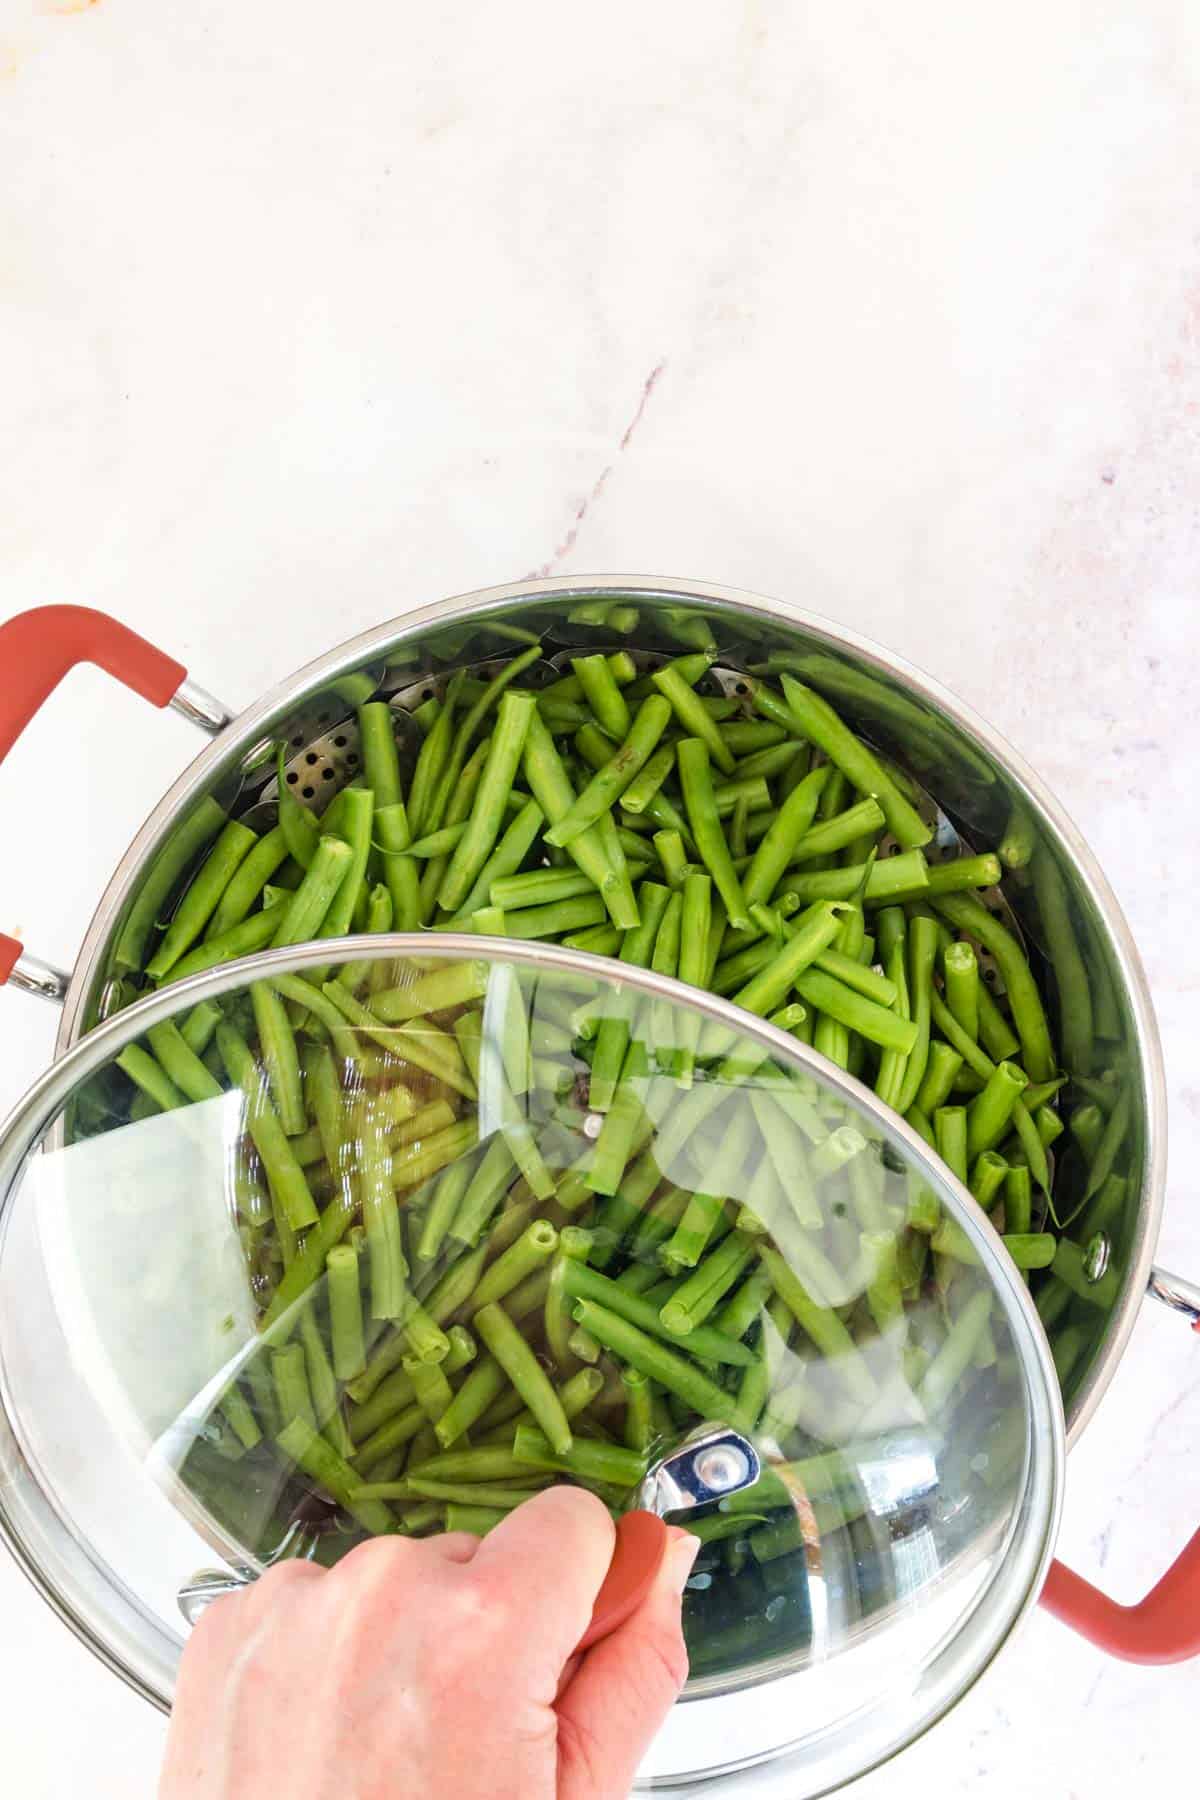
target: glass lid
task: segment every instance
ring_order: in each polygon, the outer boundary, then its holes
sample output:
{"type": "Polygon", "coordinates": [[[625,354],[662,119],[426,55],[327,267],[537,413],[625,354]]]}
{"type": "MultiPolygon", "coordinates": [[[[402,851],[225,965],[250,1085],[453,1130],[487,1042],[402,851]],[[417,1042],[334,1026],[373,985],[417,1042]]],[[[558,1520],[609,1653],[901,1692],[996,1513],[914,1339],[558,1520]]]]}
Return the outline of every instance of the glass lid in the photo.
{"type": "Polygon", "coordinates": [[[0,1137],[0,1521],[19,1559],[74,1628],[147,1696],[169,1704],[178,1656],[200,1599],[290,1556],[331,1564],[369,1534],[487,1530],[527,1495],[557,1481],[587,1485],[615,1512],[649,1507],[702,1540],[684,1602],[691,1679],[639,1776],[639,1788],[817,1795],[853,1777],[920,1734],[977,1678],[1037,1590],[1053,1541],[1063,1457],[1061,1412],[1048,1351],[1019,1272],[980,1207],[904,1123],[797,1038],[799,1006],[764,1021],[664,977],[557,947],[445,934],[333,941],[268,953],[170,986],[97,1029],[33,1088],[0,1137]]]}

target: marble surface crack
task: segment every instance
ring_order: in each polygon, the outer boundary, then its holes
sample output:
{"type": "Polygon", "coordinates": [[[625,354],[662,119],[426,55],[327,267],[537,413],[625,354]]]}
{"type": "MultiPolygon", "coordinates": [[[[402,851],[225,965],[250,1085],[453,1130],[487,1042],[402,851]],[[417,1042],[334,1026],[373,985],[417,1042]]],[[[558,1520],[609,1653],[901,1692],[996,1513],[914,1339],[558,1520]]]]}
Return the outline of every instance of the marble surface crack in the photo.
{"type": "Polygon", "coordinates": [[[650,371],[643,383],[636,406],[613,454],[579,504],[567,531],[546,563],[528,573],[527,579],[543,578],[556,573],[574,548],[585,520],[601,496],[621,456],[627,451],[642,420],[652,394],[666,367],[666,359],[661,359],[650,371]]]}

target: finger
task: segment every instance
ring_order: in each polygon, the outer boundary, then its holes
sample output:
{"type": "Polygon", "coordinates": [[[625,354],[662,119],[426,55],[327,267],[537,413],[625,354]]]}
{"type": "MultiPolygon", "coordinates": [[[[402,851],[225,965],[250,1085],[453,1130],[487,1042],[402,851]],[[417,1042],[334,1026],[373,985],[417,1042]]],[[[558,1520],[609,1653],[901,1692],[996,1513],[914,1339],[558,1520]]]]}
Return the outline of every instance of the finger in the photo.
{"type": "Polygon", "coordinates": [[[622,1627],[588,1651],[577,1674],[558,1700],[559,1760],[558,1800],[619,1800],[630,1790],[638,1766],[681,1691],[688,1672],[681,1622],[681,1596],[699,1548],[699,1539],[675,1529],[658,1578],[642,1606],[622,1627]]]}
{"type": "Polygon", "coordinates": [[[474,1560],[480,1548],[482,1540],[473,1534],[465,1532],[447,1532],[422,1541],[428,1543],[431,1549],[436,1551],[444,1561],[460,1564],[469,1564],[474,1560]]]}
{"type": "Polygon", "coordinates": [[[520,1505],[484,1539],[471,1567],[472,1580],[484,1590],[488,1603],[502,1610],[509,1624],[513,1656],[519,1658],[522,1675],[533,1682],[549,1703],[555,1694],[563,1666],[586,1629],[597,1594],[611,1563],[616,1533],[604,1503],[580,1488],[551,1488],[520,1505]]]}

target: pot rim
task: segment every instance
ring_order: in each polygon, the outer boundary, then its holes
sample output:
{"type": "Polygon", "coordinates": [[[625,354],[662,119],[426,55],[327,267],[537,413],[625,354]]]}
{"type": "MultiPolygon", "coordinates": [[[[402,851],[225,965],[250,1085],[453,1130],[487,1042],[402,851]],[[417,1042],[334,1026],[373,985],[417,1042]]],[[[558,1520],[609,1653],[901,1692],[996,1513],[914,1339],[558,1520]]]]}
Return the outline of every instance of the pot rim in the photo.
{"type": "Polygon", "coordinates": [[[1146,1173],[1124,1285],[1103,1342],[1075,1399],[1067,1425],[1067,1447],[1072,1446],[1095,1412],[1126,1347],[1149,1282],[1165,1199],[1166,1105],[1162,1050],[1147,981],[1134,940],[1111,886],[1076,825],[1043,781],[1003,736],[941,684],[906,659],[823,616],[747,590],[701,581],[634,575],[543,577],[478,589],[420,607],[362,632],[300,668],[242,711],[183,771],[143,824],[118,863],[88,926],[67,990],[55,1046],[57,1057],[78,1041],[82,1017],[93,992],[98,962],[114,921],[162,831],[207,784],[215,765],[234,767],[288,713],[300,693],[315,691],[428,629],[476,621],[524,600],[637,597],[689,604],[799,629],[834,652],[848,650],[885,678],[901,680],[917,699],[941,712],[980,743],[1045,820],[1070,857],[1109,936],[1130,1003],[1144,1093],[1146,1173]]]}

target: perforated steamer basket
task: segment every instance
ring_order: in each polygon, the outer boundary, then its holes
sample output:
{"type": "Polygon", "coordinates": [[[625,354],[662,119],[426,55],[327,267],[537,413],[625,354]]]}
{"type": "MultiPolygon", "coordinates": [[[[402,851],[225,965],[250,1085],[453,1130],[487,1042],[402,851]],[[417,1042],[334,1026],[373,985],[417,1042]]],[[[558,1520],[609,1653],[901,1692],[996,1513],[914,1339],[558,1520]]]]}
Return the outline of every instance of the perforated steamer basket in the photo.
{"type": "MultiPolygon", "coordinates": [[[[623,647],[650,661],[710,642],[719,652],[712,678],[735,688],[743,671],[780,657],[830,700],[857,730],[900,762],[938,804],[940,830],[981,848],[998,843],[1015,811],[1024,814],[1045,881],[1019,872],[1005,884],[1018,927],[1051,996],[1083,993],[1106,1064],[1120,1066],[1132,1101],[1126,1165],[1130,1178],[1127,1212],[1099,1251],[1118,1271],[1114,1306],[1085,1312],[1092,1339],[1067,1380],[1065,1398],[1069,1442],[1090,1418],[1116,1366],[1147,1288],[1194,1324],[1200,1316],[1197,1289],[1152,1267],[1165,1179],[1164,1093],[1159,1042],[1141,966],[1115,899],[1082,839],[1038,778],[991,729],[942,688],[899,659],[830,623],[773,601],[700,583],[616,577],[515,584],[431,605],[362,634],[302,670],[237,715],[188,680],[183,667],[104,616],[72,608],[47,608],[0,627],[0,750],[4,750],[68,668],[81,659],[97,662],[158,705],[173,705],[213,738],[143,825],[106,888],[70,976],[54,970],[10,942],[0,965],[14,983],[63,1003],[60,1052],[130,998],[123,949],[146,909],[166,906],[196,860],[179,854],[190,840],[198,852],[224,815],[250,816],[273,790],[272,748],[282,738],[289,748],[288,780],[305,801],[330,796],[357,766],[353,706],[373,694],[404,712],[440,689],[453,671],[512,653],[514,632],[540,637],[548,664],[579,648],[623,647]]],[[[1056,1040],[1069,1048],[1078,1018],[1058,1007],[1056,1040]]]]}

